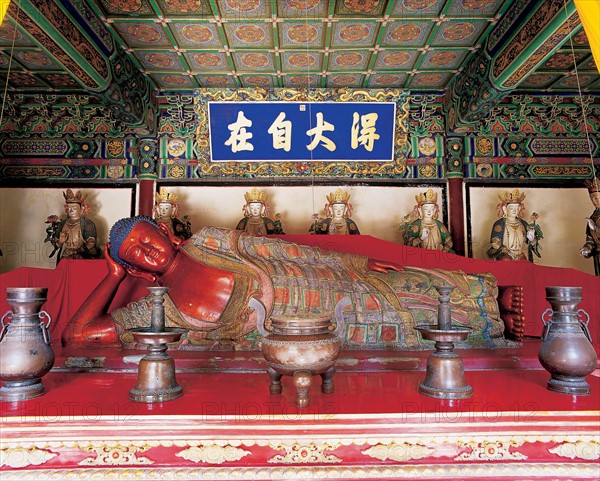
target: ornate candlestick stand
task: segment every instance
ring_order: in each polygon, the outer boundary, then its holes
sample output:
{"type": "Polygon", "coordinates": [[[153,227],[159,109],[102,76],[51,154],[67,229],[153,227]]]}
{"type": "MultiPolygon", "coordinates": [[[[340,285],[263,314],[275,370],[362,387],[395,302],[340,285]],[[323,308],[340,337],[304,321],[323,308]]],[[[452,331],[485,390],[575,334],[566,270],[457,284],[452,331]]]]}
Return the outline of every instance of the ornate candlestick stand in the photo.
{"type": "Polygon", "coordinates": [[[438,322],[437,330],[433,325],[422,325],[415,327],[425,339],[435,341],[435,351],[429,356],[427,364],[427,371],[425,379],[417,388],[420,393],[431,397],[445,399],[464,399],[472,396],[473,392],[472,387],[464,380],[464,371],[462,359],[454,351],[454,342],[466,339],[471,329],[452,326],[450,307],[450,294],[455,286],[435,286],[439,293],[438,322]]]}
{"type": "Polygon", "coordinates": [[[170,288],[164,287],[147,287],[153,296],[152,301],[151,328],[137,328],[129,330],[137,342],[148,345],[148,354],[141,359],[138,368],[138,380],[136,386],[130,390],[129,397],[132,401],[151,403],[169,401],[180,397],[184,390],[178,385],[175,375],[175,365],[173,360],[166,352],[168,348],[167,343],[177,342],[187,330],[180,328],[165,328],[163,296],[170,288]]]}

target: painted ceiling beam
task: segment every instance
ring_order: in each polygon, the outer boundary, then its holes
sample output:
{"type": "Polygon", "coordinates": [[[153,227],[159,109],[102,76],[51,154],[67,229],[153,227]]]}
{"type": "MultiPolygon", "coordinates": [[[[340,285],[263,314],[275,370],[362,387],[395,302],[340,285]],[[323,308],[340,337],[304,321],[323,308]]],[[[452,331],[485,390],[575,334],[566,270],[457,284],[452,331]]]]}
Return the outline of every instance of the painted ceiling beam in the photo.
{"type": "Polygon", "coordinates": [[[90,93],[98,97],[102,104],[108,108],[115,119],[143,134],[153,132],[155,128],[157,111],[150,83],[120,48],[115,47],[114,41],[102,23],[83,1],[53,0],[22,0],[10,4],[7,14],[28,33],[35,42],[58,62],[90,93]],[[94,23],[96,30],[89,29],[89,23],[94,23]]]}
{"type": "Polygon", "coordinates": [[[573,0],[549,0],[542,2],[527,0],[521,0],[514,3],[491,33],[480,52],[473,57],[461,74],[457,76],[449,91],[449,101],[446,109],[448,131],[456,133],[474,131],[493,109],[538,67],[580,30],[581,24],[573,0]]]}

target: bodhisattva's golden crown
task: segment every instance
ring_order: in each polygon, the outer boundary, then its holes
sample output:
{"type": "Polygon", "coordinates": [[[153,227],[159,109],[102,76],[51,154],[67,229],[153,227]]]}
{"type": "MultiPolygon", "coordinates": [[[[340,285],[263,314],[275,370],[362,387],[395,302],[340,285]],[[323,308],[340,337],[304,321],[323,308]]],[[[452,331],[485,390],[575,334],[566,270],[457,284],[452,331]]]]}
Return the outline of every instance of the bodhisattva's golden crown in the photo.
{"type": "Polygon", "coordinates": [[[261,202],[259,203],[265,204],[267,200],[267,196],[265,192],[262,192],[255,188],[253,188],[250,192],[246,192],[244,196],[247,204],[254,202],[261,202]]]}
{"type": "Polygon", "coordinates": [[[167,188],[161,187],[159,192],[155,195],[155,199],[157,204],[162,203],[170,203],[176,205],[178,201],[180,197],[171,192],[167,191],[167,188]]]}
{"type": "Polygon", "coordinates": [[[436,204],[437,202],[437,193],[432,190],[433,189],[428,189],[427,191],[419,194],[415,196],[416,201],[419,206],[424,204],[431,203],[436,204]]]}
{"type": "Polygon", "coordinates": [[[335,192],[333,192],[326,196],[327,200],[330,205],[337,203],[339,203],[348,204],[350,196],[350,194],[345,192],[342,190],[338,188],[335,192]]]}
{"type": "Polygon", "coordinates": [[[71,189],[67,189],[67,191],[62,193],[66,203],[77,203],[80,205],[84,204],[85,200],[87,197],[87,195],[83,195],[79,190],[75,194],[71,189]]]}
{"type": "Polygon", "coordinates": [[[502,203],[506,204],[511,203],[522,203],[526,197],[525,193],[520,192],[517,188],[511,192],[506,192],[503,194],[499,194],[498,197],[502,203]]]}

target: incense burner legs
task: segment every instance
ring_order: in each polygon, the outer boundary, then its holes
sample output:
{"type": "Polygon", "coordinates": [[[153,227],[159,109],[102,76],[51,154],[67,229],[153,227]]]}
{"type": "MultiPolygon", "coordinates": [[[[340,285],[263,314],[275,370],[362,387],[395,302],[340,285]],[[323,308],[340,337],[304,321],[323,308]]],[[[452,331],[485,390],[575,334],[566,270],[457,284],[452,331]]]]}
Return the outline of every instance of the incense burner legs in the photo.
{"type": "Polygon", "coordinates": [[[272,331],[263,337],[261,345],[262,353],[268,367],[267,371],[271,381],[269,390],[271,394],[282,394],[281,379],[283,375],[291,376],[296,390],[296,406],[303,408],[309,405],[309,390],[311,386],[313,375],[319,374],[322,379],[321,389],[324,394],[333,393],[334,389],[333,380],[335,362],[338,357],[342,341],[332,332],[330,316],[321,317],[291,318],[271,318],[272,331]]]}

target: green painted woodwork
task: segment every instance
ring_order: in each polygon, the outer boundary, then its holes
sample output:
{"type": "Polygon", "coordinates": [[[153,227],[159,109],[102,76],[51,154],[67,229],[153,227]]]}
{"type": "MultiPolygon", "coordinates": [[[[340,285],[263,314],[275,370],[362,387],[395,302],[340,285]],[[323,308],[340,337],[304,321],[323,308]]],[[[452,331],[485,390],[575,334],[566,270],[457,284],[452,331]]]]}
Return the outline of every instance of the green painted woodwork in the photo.
{"type": "MultiPolygon", "coordinates": [[[[199,0],[196,10],[187,4],[160,0],[145,0],[139,3],[104,0],[22,0],[20,12],[12,1],[7,20],[0,29],[0,82],[6,87],[0,131],[0,178],[27,175],[66,179],[152,177],[199,180],[207,176],[198,166],[200,148],[194,139],[199,120],[193,106],[193,91],[201,86],[236,88],[264,85],[273,89],[306,86],[306,75],[315,81],[308,87],[344,91],[398,88],[408,95],[406,170],[393,176],[398,179],[441,179],[452,176],[481,179],[586,177],[590,163],[585,130],[589,132],[593,158],[600,158],[600,77],[570,0],[515,0],[400,2],[390,0],[361,3],[361,10],[351,11],[353,2],[322,1],[314,10],[295,11],[283,0],[259,0],[243,4],[257,11],[235,11],[235,2],[199,0]],[[294,45],[290,40],[291,26],[316,25],[317,40],[294,45]],[[239,58],[242,53],[264,54],[273,59],[268,68],[254,71],[239,58]],[[319,64],[311,67],[286,63],[285,56],[295,52],[318,53],[319,64]],[[215,70],[194,61],[193,54],[222,54],[226,60],[215,70]],[[254,45],[252,35],[232,31],[232,24],[255,28],[267,26],[267,37],[254,45]],[[366,55],[364,66],[333,64],[332,58],[341,53],[366,55]],[[146,168],[130,153],[143,144],[141,140],[153,144],[146,168]],[[186,151],[174,156],[166,146],[169,140],[182,141],[186,151]],[[456,156],[448,147],[462,144],[461,154],[456,156]],[[193,31],[188,39],[181,33],[185,25],[193,31]],[[126,144],[125,153],[117,153],[118,142],[126,144]],[[577,66],[578,76],[573,76],[573,57],[577,66]],[[352,89],[344,83],[353,77],[352,89]],[[367,30],[372,37],[360,38],[367,30]],[[341,27],[352,27],[342,34],[341,27]]],[[[248,174],[248,178],[282,177],[285,170],[270,167],[248,174]]],[[[386,174],[356,169],[354,178],[386,178],[386,174]]],[[[307,168],[296,174],[300,179],[320,175],[307,168]]]]}

